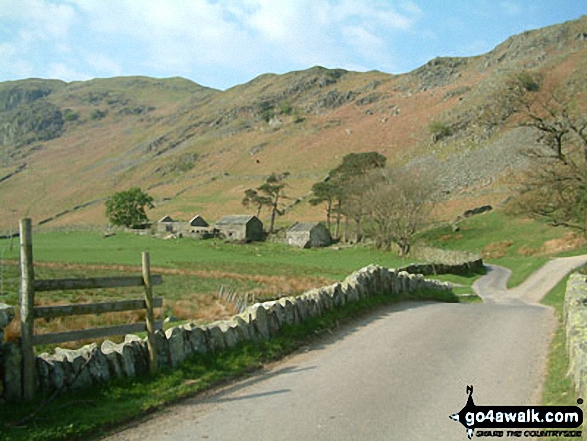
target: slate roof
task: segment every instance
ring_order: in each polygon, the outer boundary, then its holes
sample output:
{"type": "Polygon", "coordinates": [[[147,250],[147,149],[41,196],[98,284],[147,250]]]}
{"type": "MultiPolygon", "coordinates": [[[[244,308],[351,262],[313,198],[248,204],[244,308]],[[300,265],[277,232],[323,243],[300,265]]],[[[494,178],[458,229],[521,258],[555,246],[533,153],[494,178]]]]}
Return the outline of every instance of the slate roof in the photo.
{"type": "Polygon", "coordinates": [[[240,225],[248,223],[251,219],[256,218],[256,216],[248,215],[229,215],[223,217],[215,223],[218,225],[240,225]]]}
{"type": "Polygon", "coordinates": [[[317,225],[319,225],[319,223],[302,222],[298,222],[293,225],[288,231],[289,232],[308,232],[317,225]]]}
{"type": "Polygon", "coordinates": [[[201,215],[195,215],[194,217],[189,220],[189,224],[191,224],[196,220],[199,218],[200,219],[207,225],[209,225],[208,224],[201,215]]]}
{"type": "Polygon", "coordinates": [[[174,220],[168,215],[166,215],[157,222],[174,222],[174,220]]]}

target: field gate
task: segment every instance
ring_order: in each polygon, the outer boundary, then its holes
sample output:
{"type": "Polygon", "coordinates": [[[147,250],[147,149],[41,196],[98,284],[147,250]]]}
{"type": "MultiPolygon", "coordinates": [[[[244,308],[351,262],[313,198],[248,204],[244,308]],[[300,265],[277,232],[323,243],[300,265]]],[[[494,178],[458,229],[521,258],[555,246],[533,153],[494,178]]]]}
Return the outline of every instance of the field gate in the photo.
{"type": "Polygon", "coordinates": [[[150,258],[148,252],[142,252],[142,276],[102,277],[79,279],[63,279],[35,280],[33,259],[32,226],[31,219],[27,218],[20,221],[20,254],[21,278],[20,301],[21,341],[23,376],[23,396],[25,400],[33,400],[35,389],[35,362],[34,345],[56,343],[148,331],[147,343],[149,355],[149,368],[151,375],[157,372],[155,329],[161,329],[162,321],[154,321],[153,308],[161,308],[163,301],[162,297],[153,298],[152,286],[162,284],[162,276],[150,274],[150,258]],[[40,318],[53,318],[67,316],[127,311],[145,309],[146,313],[145,323],[128,324],[38,335],[34,335],[34,320],[40,318]],[[144,299],[127,300],[56,306],[34,306],[35,293],[44,291],[131,287],[144,286],[144,299]]]}

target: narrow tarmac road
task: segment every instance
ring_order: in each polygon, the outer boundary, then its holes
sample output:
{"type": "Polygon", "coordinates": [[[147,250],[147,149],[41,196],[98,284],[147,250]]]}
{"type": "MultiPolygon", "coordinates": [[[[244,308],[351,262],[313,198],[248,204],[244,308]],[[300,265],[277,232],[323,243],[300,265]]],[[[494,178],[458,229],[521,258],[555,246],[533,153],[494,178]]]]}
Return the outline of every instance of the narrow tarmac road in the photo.
{"type": "Polygon", "coordinates": [[[407,303],[380,310],[373,316],[355,323],[301,353],[295,354],[250,378],[235,384],[207,397],[186,400],[111,436],[109,440],[435,440],[467,440],[463,426],[449,419],[449,415],[460,410],[466,402],[466,385],[474,385],[476,405],[512,405],[539,404],[548,348],[556,322],[553,309],[536,304],[566,273],[587,261],[587,255],[572,258],[556,259],[544,266],[519,287],[508,292],[505,287],[509,272],[505,268],[490,266],[488,274],[475,283],[474,289],[486,300],[481,304],[407,303]]]}

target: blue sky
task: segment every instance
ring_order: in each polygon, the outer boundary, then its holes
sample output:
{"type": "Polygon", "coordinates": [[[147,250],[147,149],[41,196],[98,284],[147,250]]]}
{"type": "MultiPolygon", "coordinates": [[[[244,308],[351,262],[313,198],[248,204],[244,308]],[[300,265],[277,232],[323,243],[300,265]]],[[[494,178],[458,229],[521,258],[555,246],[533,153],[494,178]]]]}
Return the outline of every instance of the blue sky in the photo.
{"type": "Polygon", "coordinates": [[[319,65],[360,71],[378,70],[390,73],[403,73],[418,67],[437,56],[470,56],[487,52],[509,36],[525,31],[577,18],[587,13],[587,0],[174,0],[0,0],[0,81],[28,78],[54,78],[69,81],[128,75],[143,75],[155,77],[183,76],[205,86],[223,89],[246,82],[263,73],[283,73],[319,65]]]}

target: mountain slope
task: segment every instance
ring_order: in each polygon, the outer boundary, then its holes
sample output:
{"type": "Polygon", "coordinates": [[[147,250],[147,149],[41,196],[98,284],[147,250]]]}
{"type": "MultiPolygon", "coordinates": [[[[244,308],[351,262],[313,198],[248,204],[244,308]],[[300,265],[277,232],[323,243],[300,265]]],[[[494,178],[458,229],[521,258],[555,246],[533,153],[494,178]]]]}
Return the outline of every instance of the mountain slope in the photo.
{"type": "MultiPolygon", "coordinates": [[[[247,212],[240,204],[245,189],[258,186],[272,172],[290,171],[288,195],[303,200],[313,183],[321,179],[349,152],[376,151],[388,157],[388,163],[425,168],[440,175],[447,199],[446,214],[472,204],[500,201],[506,195],[499,181],[508,169],[524,167],[526,159],[519,153],[536,138],[530,130],[517,128],[508,118],[489,128],[481,117],[510,72],[522,69],[544,72],[548,89],[562,91],[578,102],[587,87],[587,16],[577,20],[511,37],[488,54],[467,58],[438,58],[408,74],[393,75],[377,72],[358,73],[317,67],[281,75],[267,74],[225,91],[212,90],[181,78],[161,79],[126,77],[69,83],[53,80],[28,80],[0,83],[0,229],[7,229],[14,209],[18,218],[27,215],[50,226],[82,223],[105,224],[103,200],[115,191],[138,185],[156,197],[156,208],[148,213],[154,220],[166,213],[184,220],[196,212],[211,220],[228,213],[247,212]],[[440,123],[450,127],[451,136],[433,140],[429,130],[430,123],[440,123]]],[[[321,210],[300,202],[283,220],[322,219],[321,210]]]]}

